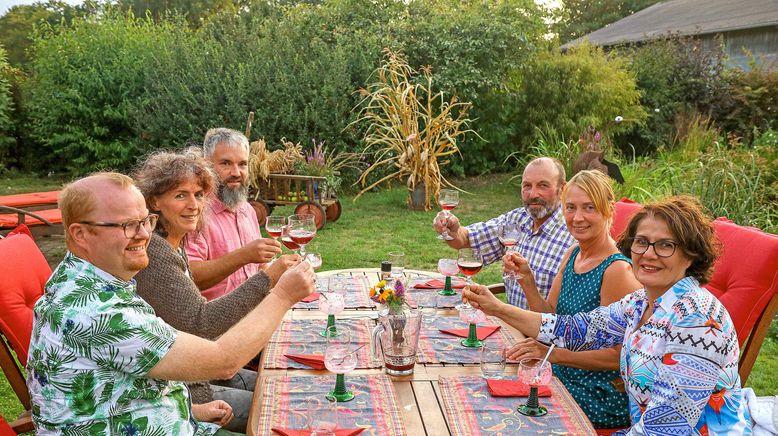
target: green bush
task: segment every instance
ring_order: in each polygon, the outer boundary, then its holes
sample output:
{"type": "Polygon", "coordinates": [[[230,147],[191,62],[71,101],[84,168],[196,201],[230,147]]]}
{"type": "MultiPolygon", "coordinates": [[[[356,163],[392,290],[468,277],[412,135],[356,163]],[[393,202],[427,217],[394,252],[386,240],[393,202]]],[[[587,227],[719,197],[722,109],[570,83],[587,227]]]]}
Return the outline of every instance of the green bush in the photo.
{"type": "MultiPolygon", "coordinates": [[[[26,83],[30,129],[34,139],[50,152],[47,164],[51,169],[64,168],[76,174],[101,168],[125,169],[146,149],[143,145],[145,138],[138,138],[130,123],[129,116],[138,100],[147,96],[144,92],[146,82],[154,73],[152,66],[154,52],[177,33],[185,32],[183,25],[171,22],[156,25],[150,21],[109,14],[99,20],[91,19],[75,19],[69,29],[47,27],[35,36],[32,51],[32,76],[26,83]]],[[[164,113],[157,113],[156,116],[175,122],[164,113]]]]}
{"type": "Polygon", "coordinates": [[[748,72],[737,68],[725,71],[725,76],[727,84],[724,98],[718,100],[713,109],[712,113],[718,123],[724,130],[742,138],[745,143],[749,143],[761,132],[771,129],[778,129],[778,71],[776,64],[752,63],[748,72]]]}
{"type": "Polygon", "coordinates": [[[6,161],[9,149],[15,144],[13,113],[14,109],[11,90],[11,75],[13,74],[12,67],[8,64],[4,48],[0,44],[0,173],[8,166],[6,161]]]}
{"type": "Polygon", "coordinates": [[[644,122],[647,114],[639,104],[640,94],[636,86],[634,75],[628,70],[625,58],[606,54],[599,48],[584,43],[563,54],[553,49],[537,55],[522,71],[517,72],[516,81],[511,88],[518,96],[520,103],[511,122],[520,126],[518,130],[526,136],[520,141],[526,146],[530,145],[536,128],[551,129],[565,141],[578,138],[587,126],[593,125],[607,136],[627,131],[644,122]],[[619,115],[626,121],[619,123],[614,121],[619,115]]]}

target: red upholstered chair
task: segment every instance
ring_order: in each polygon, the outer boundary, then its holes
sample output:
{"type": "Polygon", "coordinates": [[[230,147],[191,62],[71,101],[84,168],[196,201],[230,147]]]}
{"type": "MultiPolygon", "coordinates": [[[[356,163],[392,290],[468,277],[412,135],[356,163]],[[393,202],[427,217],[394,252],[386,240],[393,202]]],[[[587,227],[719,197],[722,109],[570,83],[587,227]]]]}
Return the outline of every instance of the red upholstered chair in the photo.
{"type": "Polygon", "coordinates": [[[33,427],[29,416],[30,400],[21,366],[26,364],[33,320],[33,306],[43,293],[43,288],[51,273],[48,263],[29,234],[22,232],[0,240],[0,337],[0,366],[13,389],[26,411],[20,419],[11,423],[17,432],[32,431],[33,427]],[[16,356],[19,363],[13,358],[12,349],[16,356]]]}
{"type": "MultiPolygon", "coordinates": [[[[722,244],[722,254],[715,264],[713,277],[706,287],[724,304],[732,319],[737,332],[741,351],[739,370],[742,385],[746,383],[770,324],[778,308],[778,236],[765,233],[755,228],[739,226],[724,218],[719,218],[714,221],[715,232],[722,244]]],[[[640,209],[640,205],[627,199],[623,199],[616,203],[616,210],[611,235],[616,237],[625,230],[630,218],[640,209]]]]}
{"type": "Polygon", "coordinates": [[[41,192],[0,196],[0,232],[4,233],[20,224],[28,224],[36,235],[48,235],[62,232],[60,211],[57,207],[57,200],[60,191],[41,192]]]}

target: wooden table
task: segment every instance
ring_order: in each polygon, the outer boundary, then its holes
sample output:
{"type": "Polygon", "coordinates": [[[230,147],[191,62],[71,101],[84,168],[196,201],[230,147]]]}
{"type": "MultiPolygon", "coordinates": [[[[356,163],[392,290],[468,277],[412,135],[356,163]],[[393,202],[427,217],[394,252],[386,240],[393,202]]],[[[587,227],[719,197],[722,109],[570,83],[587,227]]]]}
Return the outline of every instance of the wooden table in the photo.
{"type": "MultiPolygon", "coordinates": [[[[451,435],[444,413],[442,399],[438,384],[438,376],[443,375],[449,376],[464,375],[481,375],[479,365],[467,364],[417,364],[412,375],[401,377],[392,377],[394,387],[408,436],[429,435],[451,435]]],[[[247,435],[257,435],[259,420],[259,409],[261,401],[262,384],[265,376],[292,375],[317,375],[328,374],[327,371],[292,369],[263,369],[265,364],[265,354],[259,361],[260,375],[257,379],[252,407],[249,414],[247,435]]],[[[322,277],[335,274],[365,275],[369,283],[376,283],[379,279],[380,270],[376,268],[362,269],[335,270],[318,273],[322,277]]],[[[285,319],[322,319],[327,317],[317,310],[304,309],[300,310],[293,309],[287,313],[285,319]]],[[[363,310],[346,310],[339,318],[364,315],[375,311],[363,310]]],[[[349,374],[381,374],[383,369],[356,369],[349,374]]],[[[405,270],[406,276],[424,275],[442,277],[438,274],[414,270],[405,270]]],[[[506,326],[516,339],[523,339],[524,335],[512,327],[506,326]]],[[[439,310],[439,314],[455,313],[455,310],[439,310]]],[[[560,382],[559,389],[564,389],[560,382]]],[[[589,433],[594,435],[594,429],[589,433]]]]}

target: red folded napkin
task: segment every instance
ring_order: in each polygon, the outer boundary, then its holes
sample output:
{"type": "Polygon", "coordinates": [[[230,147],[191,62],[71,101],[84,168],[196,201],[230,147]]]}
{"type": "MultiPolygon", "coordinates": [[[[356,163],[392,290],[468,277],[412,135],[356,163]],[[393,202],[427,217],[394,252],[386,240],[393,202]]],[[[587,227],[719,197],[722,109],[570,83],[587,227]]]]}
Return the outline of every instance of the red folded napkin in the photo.
{"type": "MultiPolygon", "coordinates": [[[[495,397],[529,396],[530,386],[519,380],[506,380],[486,379],[490,394],[495,397]]],[[[538,397],[551,397],[551,391],[548,386],[538,386],[538,397]]]]}
{"type": "MultiPolygon", "coordinates": [[[[419,289],[443,289],[445,286],[445,280],[433,279],[426,282],[414,285],[414,288],[419,289]]],[[[458,289],[462,289],[466,286],[466,282],[460,279],[452,279],[452,288],[458,289]]]]}
{"type": "Polygon", "coordinates": [[[285,354],[284,356],[290,359],[308,366],[314,369],[321,370],[325,369],[324,357],[320,355],[294,354],[285,354]]]}
{"type": "Polygon", "coordinates": [[[320,298],[320,294],[317,292],[313,292],[308,296],[302,299],[301,301],[307,303],[315,301],[319,299],[320,298]]]}
{"type": "MultiPolygon", "coordinates": [[[[477,337],[479,340],[483,340],[490,336],[501,328],[501,326],[485,326],[483,327],[477,327],[476,330],[477,337]]],[[[469,334],[469,328],[463,328],[461,329],[440,329],[440,332],[457,336],[467,338],[469,334]]]]}
{"type": "MultiPolygon", "coordinates": [[[[274,427],[270,430],[275,433],[282,436],[311,436],[311,430],[295,430],[283,428],[278,428],[274,427]]],[[[335,436],[351,436],[360,434],[365,428],[357,428],[355,429],[335,429],[335,436]]]]}

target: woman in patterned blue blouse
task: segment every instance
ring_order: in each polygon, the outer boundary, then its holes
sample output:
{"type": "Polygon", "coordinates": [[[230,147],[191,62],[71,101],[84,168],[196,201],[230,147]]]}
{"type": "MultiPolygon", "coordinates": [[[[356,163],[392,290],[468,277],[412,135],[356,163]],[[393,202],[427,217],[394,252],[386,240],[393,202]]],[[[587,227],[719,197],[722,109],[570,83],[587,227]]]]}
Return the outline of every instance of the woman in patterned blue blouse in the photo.
{"type": "Polygon", "coordinates": [[[622,434],[703,434],[712,435],[751,434],[750,420],[741,388],[738,372],[739,346],[734,326],[724,306],[708,291],[700,286],[710,279],[718,250],[711,221],[703,212],[698,201],[690,197],[680,196],[644,206],[632,219],[618,245],[623,254],[632,256],[635,276],[643,288],[606,307],[572,315],[543,314],[524,310],[500,302],[485,287],[479,286],[464,290],[463,298],[486,313],[498,316],[530,337],[575,351],[602,349],[621,344],[620,373],[627,390],[632,426],[622,434]]]}
{"type": "MultiPolygon", "coordinates": [[[[503,259],[506,271],[521,274],[520,285],[525,294],[530,311],[571,315],[614,303],[641,287],[633,273],[630,259],[620,252],[610,234],[614,211],[614,195],[609,177],[596,169],[577,172],[566,184],[562,196],[562,211],[568,230],[578,243],[566,251],[547,298],[543,299],[536,286],[534,275],[527,260],[517,251],[508,252],[503,259]]],[[[619,347],[574,352],[563,348],[555,348],[549,357],[555,375],[564,385],[596,428],[622,428],[629,425],[628,401],[619,374],[619,347]]],[[[525,338],[508,350],[509,358],[519,361],[526,358],[543,358],[549,347],[533,338],[525,338]]]]}

